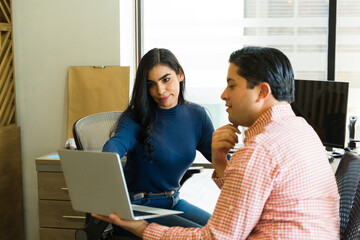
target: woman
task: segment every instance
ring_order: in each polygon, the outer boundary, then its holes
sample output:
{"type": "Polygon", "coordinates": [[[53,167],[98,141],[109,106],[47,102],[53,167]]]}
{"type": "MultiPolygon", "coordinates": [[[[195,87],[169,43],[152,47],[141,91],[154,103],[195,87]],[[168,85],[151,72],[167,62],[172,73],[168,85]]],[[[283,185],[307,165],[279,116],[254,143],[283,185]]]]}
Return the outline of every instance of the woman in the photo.
{"type": "MultiPolygon", "coordinates": [[[[184,214],[153,219],[148,222],[155,222],[169,226],[200,227],[206,224],[211,215],[207,212],[179,198],[180,180],[186,171],[194,161],[197,149],[205,156],[207,160],[211,161],[211,148],[212,134],[214,130],[212,123],[204,109],[198,105],[188,102],[184,99],[185,77],[183,69],[174,55],[169,50],[154,48],[144,55],[139,64],[134,85],[132,96],[128,107],[121,116],[114,136],[105,144],[103,151],[110,152],[116,152],[122,157],[127,152],[127,160],[124,170],[128,187],[133,203],[137,204],[183,211],[184,214]]],[[[119,227],[114,226],[115,230],[121,234],[119,227]]]]}

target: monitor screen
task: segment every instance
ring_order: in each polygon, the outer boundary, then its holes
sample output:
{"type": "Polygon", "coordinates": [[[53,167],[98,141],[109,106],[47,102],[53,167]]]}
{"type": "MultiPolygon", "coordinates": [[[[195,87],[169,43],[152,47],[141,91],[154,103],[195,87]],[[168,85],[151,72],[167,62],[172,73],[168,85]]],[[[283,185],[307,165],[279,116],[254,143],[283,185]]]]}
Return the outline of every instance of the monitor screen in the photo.
{"type": "Polygon", "coordinates": [[[346,125],[347,104],[348,98],[348,82],[330,81],[300,80],[295,80],[295,100],[291,105],[296,115],[302,117],[312,126],[319,136],[324,146],[329,147],[344,148],[346,125]]]}

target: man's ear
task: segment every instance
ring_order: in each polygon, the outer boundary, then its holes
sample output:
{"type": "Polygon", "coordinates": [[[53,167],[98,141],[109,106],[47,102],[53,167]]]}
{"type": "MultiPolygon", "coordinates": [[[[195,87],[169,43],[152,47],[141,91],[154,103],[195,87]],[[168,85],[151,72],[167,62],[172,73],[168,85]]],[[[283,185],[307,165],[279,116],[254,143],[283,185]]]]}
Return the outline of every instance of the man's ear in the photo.
{"type": "Polygon", "coordinates": [[[259,84],[260,91],[259,92],[259,100],[262,99],[264,100],[268,98],[271,94],[271,88],[269,84],[265,82],[263,82],[259,84]]]}

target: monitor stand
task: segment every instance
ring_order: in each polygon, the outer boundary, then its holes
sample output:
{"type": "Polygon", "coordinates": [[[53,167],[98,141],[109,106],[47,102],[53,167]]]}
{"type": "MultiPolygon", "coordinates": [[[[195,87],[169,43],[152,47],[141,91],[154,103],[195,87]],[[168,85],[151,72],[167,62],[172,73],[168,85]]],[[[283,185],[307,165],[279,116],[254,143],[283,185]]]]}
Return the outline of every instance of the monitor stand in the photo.
{"type": "Polygon", "coordinates": [[[349,137],[348,150],[351,150],[356,149],[356,142],[359,142],[360,140],[355,140],[355,124],[357,120],[357,117],[355,116],[350,116],[349,121],[349,137]]]}

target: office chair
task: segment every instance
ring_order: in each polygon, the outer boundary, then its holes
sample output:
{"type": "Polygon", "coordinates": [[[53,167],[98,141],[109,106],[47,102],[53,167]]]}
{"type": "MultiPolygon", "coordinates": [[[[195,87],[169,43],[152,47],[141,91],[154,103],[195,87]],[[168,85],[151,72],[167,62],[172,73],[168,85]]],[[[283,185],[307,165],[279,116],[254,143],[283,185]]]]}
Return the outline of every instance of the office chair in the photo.
{"type": "Polygon", "coordinates": [[[360,157],[356,155],[346,151],[341,159],[337,170],[335,174],[339,192],[340,196],[340,238],[345,240],[351,240],[360,239],[360,157]]]}
{"type": "MultiPolygon", "coordinates": [[[[73,134],[76,146],[78,150],[95,151],[102,151],[103,146],[110,137],[111,131],[116,129],[119,118],[122,112],[105,112],[101,113],[98,113],[86,116],[76,121],[73,126],[73,134]]],[[[136,239],[129,237],[113,236],[113,232],[109,223],[93,218],[90,213],[87,213],[84,227],[76,231],[75,236],[76,240],[92,240],[107,239],[111,240],[124,239],[136,239]]],[[[181,185],[194,174],[202,172],[202,167],[190,167],[187,171],[180,182],[181,185]]],[[[122,157],[122,162],[126,162],[126,157],[122,157]]]]}

